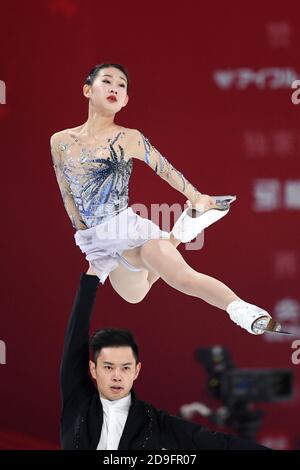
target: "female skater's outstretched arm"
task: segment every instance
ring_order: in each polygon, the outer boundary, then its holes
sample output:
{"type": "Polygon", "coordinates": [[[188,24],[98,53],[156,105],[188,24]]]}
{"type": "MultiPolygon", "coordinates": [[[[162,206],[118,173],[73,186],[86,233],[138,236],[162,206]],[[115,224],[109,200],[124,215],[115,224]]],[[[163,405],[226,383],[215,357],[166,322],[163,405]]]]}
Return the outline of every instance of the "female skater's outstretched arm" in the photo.
{"type": "Polygon", "coordinates": [[[129,156],[143,161],[154,170],[157,175],[158,175],[187,198],[194,207],[198,206],[202,206],[203,210],[206,210],[210,207],[215,205],[215,201],[209,196],[201,193],[184,177],[182,173],[172,166],[172,164],[158,151],[140,131],[136,130],[132,130],[132,135],[131,135],[128,147],[128,152],[129,156]]]}

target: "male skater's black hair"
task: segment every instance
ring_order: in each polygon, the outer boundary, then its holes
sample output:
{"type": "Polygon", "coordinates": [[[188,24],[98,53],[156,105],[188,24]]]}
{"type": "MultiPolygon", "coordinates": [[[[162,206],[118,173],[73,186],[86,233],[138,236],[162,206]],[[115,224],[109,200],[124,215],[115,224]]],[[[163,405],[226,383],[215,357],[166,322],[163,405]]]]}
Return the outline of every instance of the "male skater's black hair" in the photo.
{"type": "Polygon", "coordinates": [[[97,330],[91,338],[90,344],[92,351],[95,364],[97,363],[97,359],[99,355],[102,348],[107,347],[116,347],[127,346],[131,347],[132,351],[137,363],[139,362],[139,357],[138,346],[133,335],[129,330],[121,329],[116,329],[110,328],[108,329],[97,330]]]}
{"type": "Polygon", "coordinates": [[[101,63],[103,64],[96,65],[92,68],[87,77],[85,81],[85,84],[92,85],[99,71],[105,68],[112,67],[116,68],[122,72],[126,77],[127,81],[127,91],[128,93],[129,85],[129,75],[126,69],[122,65],[113,63],[101,63]]]}

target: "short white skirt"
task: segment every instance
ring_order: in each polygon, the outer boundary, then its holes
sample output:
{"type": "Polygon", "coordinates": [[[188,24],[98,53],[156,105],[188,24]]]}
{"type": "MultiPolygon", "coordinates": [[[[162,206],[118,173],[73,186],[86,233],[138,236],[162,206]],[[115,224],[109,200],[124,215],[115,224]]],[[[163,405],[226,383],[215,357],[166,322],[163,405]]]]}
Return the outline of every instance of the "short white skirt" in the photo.
{"type": "MultiPolygon", "coordinates": [[[[162,238],[166,239],[170,239],[170,233],[162,230],[153,222],[136,214],[130,206],[108,220],[102,223],[85,230],[78,230],[74,235],[76,244],[86,256],[87,261],[89,261],[100,280],[103,285],[110,272],[114,270],[122,259],[122,251],[141,246],[149,240],[162,238]]],[[[127,261],[126,266],[130,269],[130,265],[127,261]]],[[[133,270],[140,270],[133,267],[133,270]]]]}

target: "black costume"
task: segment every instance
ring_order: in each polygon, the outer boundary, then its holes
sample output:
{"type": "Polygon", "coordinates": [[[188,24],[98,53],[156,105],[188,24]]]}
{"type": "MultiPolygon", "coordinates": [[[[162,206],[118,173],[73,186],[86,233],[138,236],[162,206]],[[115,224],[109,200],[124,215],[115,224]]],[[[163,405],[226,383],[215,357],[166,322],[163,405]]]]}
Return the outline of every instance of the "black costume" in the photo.
{"type": "MultiPolygon", "coordinates": [[[[61,387],[63,406],[61,421],[61,441],[63,449],[96,449],[99,442],[102,428],[103,412],[99,394],[89,375],[89,332],[90,320],[99,283],[98,276],[82,274],[65,337],[64,348],[61,370],[61,387]]],[[[136,399],[132,390],[132,402],[119,445],[118,450],[137,450],[141,449],[156,450],[162,449],[179,450],[225,449],[266,449],[256,443],[223,433],[213,432],[199,425],[168,414],[143,401],[136,399]]]]}

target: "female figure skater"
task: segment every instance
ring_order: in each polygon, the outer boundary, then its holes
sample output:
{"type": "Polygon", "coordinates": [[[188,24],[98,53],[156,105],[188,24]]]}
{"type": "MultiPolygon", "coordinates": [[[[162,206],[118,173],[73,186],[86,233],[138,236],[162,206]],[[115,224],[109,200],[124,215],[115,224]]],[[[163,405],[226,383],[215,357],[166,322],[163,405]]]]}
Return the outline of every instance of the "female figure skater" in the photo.
{"type": "Polygon", "coordinates": [[[102,64],[94,67],[90,72],[83,87],[83,94],[89,101],[88,119],[85,123],[77,127],[56,133],[51,137],[51,150],[54,167],[66,210],[76,231],[75,236],[76,243],[85,254],[93,269],[103,284],[108,276],[114,289],[122,298],[131,303],[138,303],[145,297],[156,280],[160,277],[170,286],[188,295],[195,296],[227,312],[233,321],[253,334],[262,334],[266,329],[279,331],[280,325],[272,320],[266,311],[239,298],[234,292],[221,282],[211,277],[196,271],[187,264],[177,248],[180,242],[173,234],[163,231],[153,222],[134,213],[128,203],[128,185],[134,159],[142,160],[158,175],[185,196],[192,208],[201,207],[206,211],[215,205],[215,201],[208,195],[203,195],[151,145],[149,141],[140,131],[120,126],[114,122],[115,116],[128,102],[128,89],[129,81],[127,72],[120,64],[102,64]]]}

